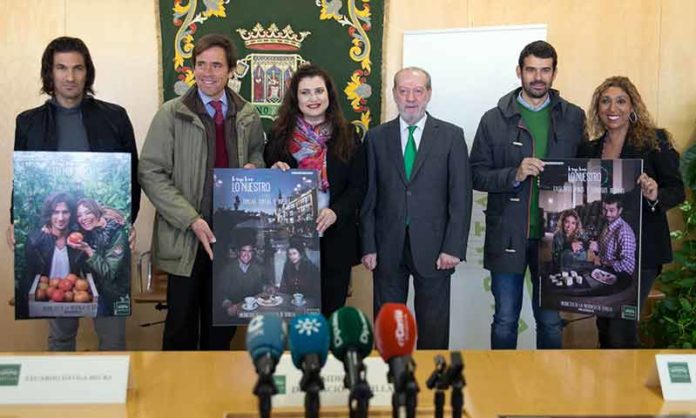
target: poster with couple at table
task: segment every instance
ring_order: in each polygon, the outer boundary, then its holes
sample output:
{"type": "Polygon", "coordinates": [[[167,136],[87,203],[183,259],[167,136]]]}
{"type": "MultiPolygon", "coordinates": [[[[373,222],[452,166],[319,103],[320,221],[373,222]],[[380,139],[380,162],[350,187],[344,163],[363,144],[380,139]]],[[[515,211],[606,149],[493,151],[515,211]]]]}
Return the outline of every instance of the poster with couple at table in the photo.
{"type": "Polygon", "coordinates": [[[13,152],[13,169],[12,217],[15,241],[14,256],[15,284],[15,319],[61,317],[129,316],[131,312],[130,287],[130,266],[131,256],[128,239],[131,226],[131,155],[125,153],[58,152],[13,152]]]}
{"type": "Polygon", "coordinates": [[[635,320],[639,319],[640,258],[642,195],[637,180],[642,172],[642,160],[563,159],[559,160],[545,160],[544,170],[538,177],[542,237],[539,249],[539,279],[540,303],[543,308],[573,312],[593,314],[597,316],[635,320]]]}
{"type": "Polygon", "coordinates": [[[319,235],[316,226],[320,195],[317,190],[318,180],[317,172],[310,170],[232,169],[214,169],[213,230],[216,238],[213,261],[212,310],[213,324],[219,326],[247,324],[257,314],[274,313],[286,318],[309,312],[319,312],[321,295],[319,235]]]}

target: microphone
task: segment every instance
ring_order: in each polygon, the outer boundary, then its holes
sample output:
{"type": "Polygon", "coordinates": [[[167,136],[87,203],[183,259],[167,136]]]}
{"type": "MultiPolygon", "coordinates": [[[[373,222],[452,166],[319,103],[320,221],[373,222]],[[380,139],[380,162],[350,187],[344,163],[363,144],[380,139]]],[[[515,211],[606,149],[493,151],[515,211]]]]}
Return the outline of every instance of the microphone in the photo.
{"type": "Polygon", "coordinates": [[[395,303],[385,303],[380,310],[375,321],[376,346],[383,360],[389,364],[389,372],[388,377],[394,388],[392,399],[392,405],[395,416],[415,417],[417,401],[418,386],[414,376],[415,370],[415,363],[411,356],[415,346],[417,331],[415,319],[405,304],[395,303]]]}
{"type": "Polygon", "coordinates": [[[289,343],[293,364],[304,373],[299,384],[301,389],[305,394],[305,417],[310,418],[319,417],[319,391],[324,389],[324,383],[319,372],[326,362],[329,349],[329,327],[327,322],[321,314],[315,313],[310,313],[297,316],[292,319],[289,328],[289,343]]]}
{"type": "Polygon", "coordinates": [[[333,355],[343,363],[345,372],[344,386],[350,390],[349,401],[350,418],[357,418],[367,417],[369,399],[374,396],[366,380],[366,369],[362,360],[370,354],[373,344],[373,335],[370,322],[362,312],[352,307],[343,307],[334,312],[330,318],[331,330],[330,348],[333,355]]]}
{"type": "Polygon", "coordinates": [[[256,316],[251,320],[247,329],[246,340],[246,347],[253,361],[258,377],[257,382],[252,392],[259,398],[259,411],[262,418],[270,417],[271,405],[271,396],[279,392],[273,380],[273,373],[285,346],[287,332],[285,324],[279,316],[267,314],[256,316]]]}

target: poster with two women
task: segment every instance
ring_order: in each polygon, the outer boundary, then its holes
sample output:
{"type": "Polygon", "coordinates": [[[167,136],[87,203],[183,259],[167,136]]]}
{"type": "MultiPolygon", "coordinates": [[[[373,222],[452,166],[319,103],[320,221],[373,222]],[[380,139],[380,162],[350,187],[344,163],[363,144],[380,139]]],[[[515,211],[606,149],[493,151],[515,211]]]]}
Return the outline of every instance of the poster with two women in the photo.
{"type": "Polygon", "coordinates": [[[131,170],[130,155],[125,153],[51,152],[15,152],[13,158],[13,179],[12,214],[15,242],[15,318],[20,319],[60,317],[128,316],[131,312],[130,289],[130,264],[131,256],[128,239],[131,226],[131,170]]]}
{"type": "Polygon", "coordinates": [[[539,176],[539,203],[543,233],[539,249],[540,304],[543,308],[592,314],[603,317],[638,320],[640,309],[639,303],[640,275],[642,196],[637,180],[642,171],[642,160],[565,159],[561,160],[546,160],[543,171],[539,176]]]}
{"type": "Polygon", "coordinates": [[[213,195],[213,229],[216,239],[213,250],[213,324],[217,326],[247,324],[254,316],[264,313],[274,313],[286,318],[309,312],[319,312],[321,307],[320,250],[316,221],[319,207],[328,204],[328,195],[318,191],[318,172],[313,170],[215,169],[213,195]]]}

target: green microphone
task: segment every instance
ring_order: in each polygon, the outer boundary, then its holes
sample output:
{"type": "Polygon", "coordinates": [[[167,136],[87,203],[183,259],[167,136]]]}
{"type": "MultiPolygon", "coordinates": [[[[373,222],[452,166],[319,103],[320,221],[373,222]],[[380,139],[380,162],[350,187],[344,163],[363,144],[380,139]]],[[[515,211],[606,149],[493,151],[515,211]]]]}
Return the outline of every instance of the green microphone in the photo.
{"type": "Polygon", "coordinates": [[[343,307],[333,313],[330,319],[331,331],[330,349],[333,355],[344,364],[345,375],[344,386],[350,390],[349,407],[352,412],[351,416],[367,417],[367,413],[369,400],[373,395],[366,378],[366,370],[363,359],[369,355],[373,347],[373,334],[370,322],[360,310],[352,307],[343,307]]]}

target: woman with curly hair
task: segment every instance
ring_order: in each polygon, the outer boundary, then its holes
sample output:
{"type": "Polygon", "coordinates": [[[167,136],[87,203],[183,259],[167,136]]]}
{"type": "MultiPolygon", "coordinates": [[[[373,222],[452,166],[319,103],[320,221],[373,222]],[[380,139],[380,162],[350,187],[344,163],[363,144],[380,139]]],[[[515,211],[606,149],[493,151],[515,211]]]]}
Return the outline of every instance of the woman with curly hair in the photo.
{"type": "MultiPolygon", "coordinates": [[[[641,245],[642,250],[639,295],[641,308],[647,298],[654,280],[659,273],[663,264],[673,260],[666,211],[681,203],[685,199],[684,187],[679,170],[679,153],[674,149],[669,132],[655,126],[636,87],[627,77],[615,76],[607,79],[595,89],[590,107],[587,125],[587,136],[590,140],[582,144],[577,155],[582,158],[623,159],[643,159],[643,171],[637,181],[641,188],[643,207],[641,245]]],[[[610,318],[597,318],[600,348],[632,348],[638,346],[636,321],[610,318]]]]}
{"type": "Polygon", "coordinates": [[[344,118],[334,84],[326,71],[314,65],[307,65],[299,67],[291,79],[265,149],[264,157],[267,165],[282,170],[293,168],[317,170],[320,176],[320,184],[318,196],[319,210],[316,229],[321,235],[321,301],[322,313],[328,317],[331,313],[345,304],[352,266],[359,263],[357,220],[366,185],[366,163],[363,147],[352,125],[344,118]]]}
{"type": "Polygon", "coordinates": [[[553,238],[552,245],[552,251],[554,263],[562,270],[565,271],[578,268],[587,262],[587,253],[582,235],[583,233],[581,220],[577,212],[571,208],[561,213],[553,238]]]}

